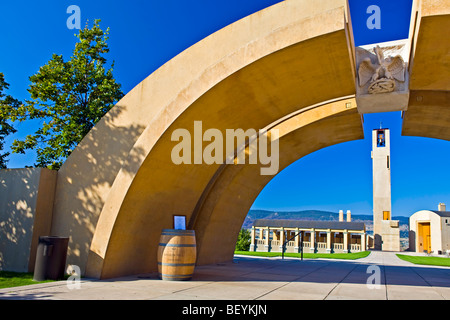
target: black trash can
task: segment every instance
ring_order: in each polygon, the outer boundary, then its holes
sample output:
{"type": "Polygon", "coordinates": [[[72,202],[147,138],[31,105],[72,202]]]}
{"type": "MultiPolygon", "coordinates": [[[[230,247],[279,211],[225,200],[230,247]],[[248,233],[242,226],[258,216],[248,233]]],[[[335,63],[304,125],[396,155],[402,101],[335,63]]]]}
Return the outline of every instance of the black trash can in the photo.
{"type": "Polygon", "coordinates": [[[69,237],[45,236],[40,236],[38,245],[35,264],[33,280],[37,281],[41,281],[49,279],[52,280],[59,280],[64,278],[64,271],[66,263],[67,252],[69,237]]]}

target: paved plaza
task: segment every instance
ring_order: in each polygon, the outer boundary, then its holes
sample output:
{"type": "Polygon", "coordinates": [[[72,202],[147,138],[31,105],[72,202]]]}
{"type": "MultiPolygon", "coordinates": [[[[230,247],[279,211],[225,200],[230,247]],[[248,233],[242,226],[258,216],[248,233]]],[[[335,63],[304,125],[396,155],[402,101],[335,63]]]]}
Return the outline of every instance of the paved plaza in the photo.
{"type": "Polygon", "coordinates": [[[156,274],[150,274],[105,280],[95,280],[83,279],[79,289],[69,289],[64,281],[5,289],[0,289],[0,299],[27,299],[90,300],[113,299],[204,300],[283,300],[364,299],[387,300],[428,299],[439,300],[450,299],[450,267],[420,266],[399,259],[394,253],[374,251],[368,257],[354,261],[323,259],[289,259],[236,256],[234,262],[196,267],[193,281],[163,281],[158,279],[156,274]],[[378,288],[374,287],[376,283],[375,276],[381,280],[378,288]],[[378,274],[369,270],[380,270],[378,274]]]}

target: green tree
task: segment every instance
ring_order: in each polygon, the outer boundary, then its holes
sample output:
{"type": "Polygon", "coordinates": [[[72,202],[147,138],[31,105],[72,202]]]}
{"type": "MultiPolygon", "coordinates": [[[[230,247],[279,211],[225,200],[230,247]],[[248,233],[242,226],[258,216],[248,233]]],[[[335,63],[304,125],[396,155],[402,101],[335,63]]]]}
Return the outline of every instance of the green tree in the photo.
{"type": "Polygon", "coordinates": [[[0,72],[0,169],[5,169],[8,160],[9,152],[4,152],[4,138],[10,134],[17,132],[8,121],[11,110],[19,107],[21,103],[10,95],[6,95],[3,91],[9,88],[9,84],[5,81],[4,74],[0,72]]]}
{"type": "Polygon", "coordinates": [[[248,251],[250,247],[251,239],[251,234],[249,230],[245,229],[241,229],[238,236],[238,241],[237,239],[235,250],[238,251],[248,251]]]}
{"type": "Polygon", "coordinates": [[[28,149],[36,150],[37,157],[35,166],[58,169],[80,141],[94,126],[115,104],[123,95],[120,84],[116,82],[113,76],[114,61],[107,69],[105,54],[110,51],[107,44],[109,27],[105,33],[99,26],[100,20],[95,20],[92,28],[86,27],[80,30],[77,36],[78,40],[70,60],[64,61],[62,55],[53,54],[52,58],[46,65],[42,66],[36,74],[30,77],[31,84],[28,90],[31,96],[31,100],[27,100],[23,105],[13,111],[10,116],[12,121],[23,121],[31,119],[42,119],[41,125],[35,133],[28,135],[23,141],[15,140],[12,147],[14,153],[24,153],[28,149]]]}

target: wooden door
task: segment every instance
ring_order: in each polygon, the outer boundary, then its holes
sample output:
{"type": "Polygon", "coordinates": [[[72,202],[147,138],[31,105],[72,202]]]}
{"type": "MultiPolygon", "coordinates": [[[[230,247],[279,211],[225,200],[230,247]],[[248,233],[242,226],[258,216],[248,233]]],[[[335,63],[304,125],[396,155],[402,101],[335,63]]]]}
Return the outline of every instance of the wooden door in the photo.
{"type": "Polygon", "coordinates": [[[428,222],[424,223],[419,223],[418,227],[419,235],[419,251],[422,252],[426,250],[429,254],[431,251],[431,239],[430,224],[431,223],[428,222]]]}

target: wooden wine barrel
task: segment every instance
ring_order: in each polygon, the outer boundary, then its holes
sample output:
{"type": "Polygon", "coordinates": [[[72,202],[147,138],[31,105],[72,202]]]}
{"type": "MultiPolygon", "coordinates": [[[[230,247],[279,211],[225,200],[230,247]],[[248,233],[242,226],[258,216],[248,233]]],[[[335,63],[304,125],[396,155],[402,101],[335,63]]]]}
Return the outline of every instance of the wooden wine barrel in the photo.
{"type": "Polygon", "coordinates": [[[192,278],[195,266],[196,258],[196,249],[195,230],[163,229],[161,234],[157,257],[159,277],[163,280],[188,280],[192,278]]]}

